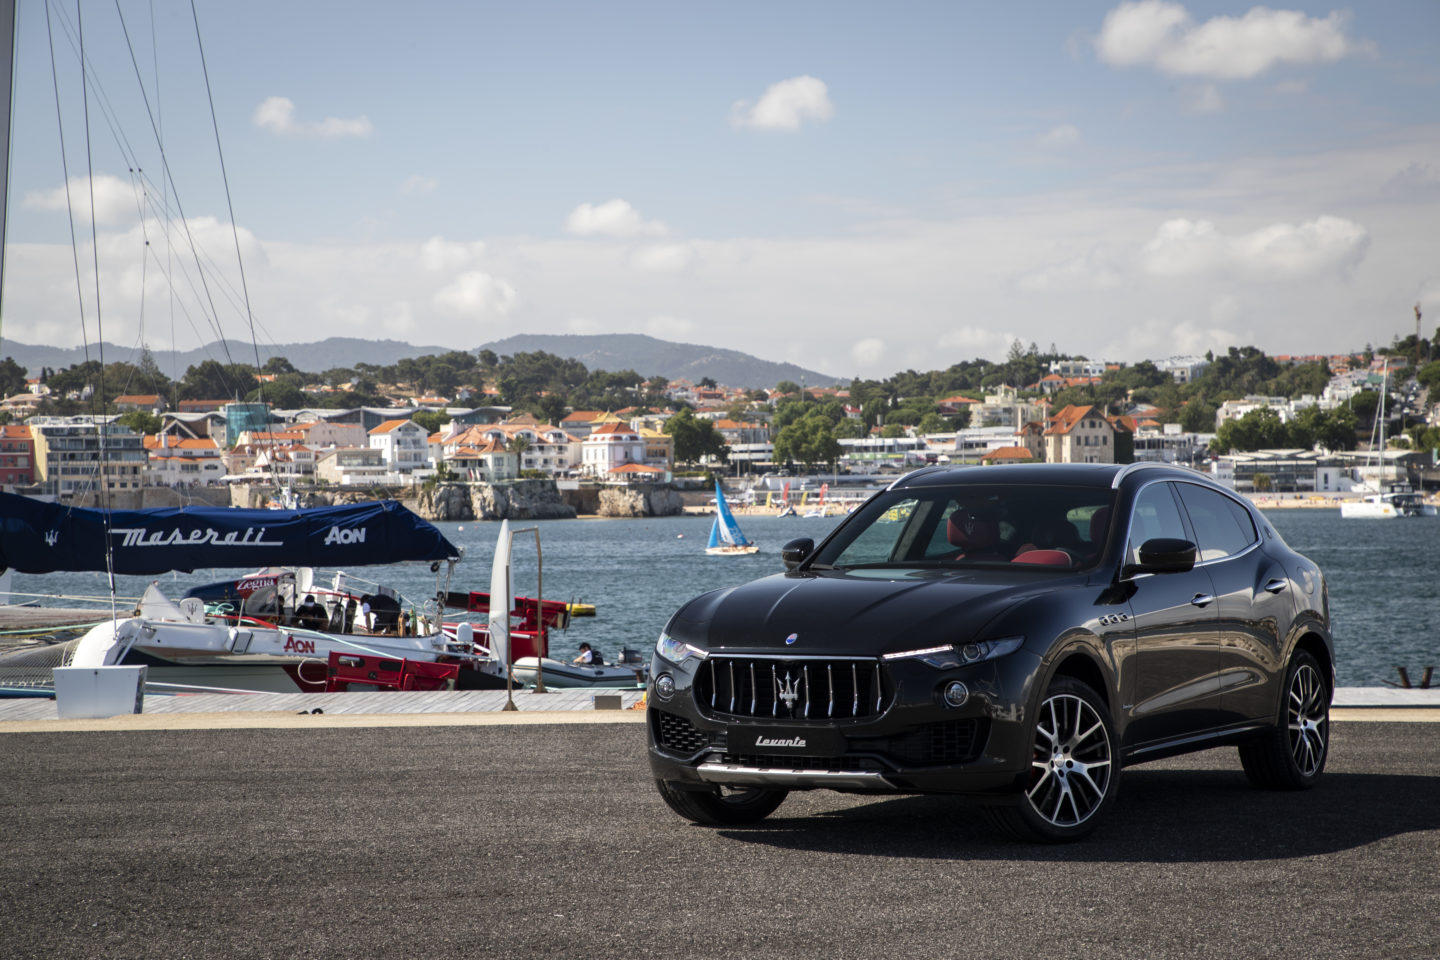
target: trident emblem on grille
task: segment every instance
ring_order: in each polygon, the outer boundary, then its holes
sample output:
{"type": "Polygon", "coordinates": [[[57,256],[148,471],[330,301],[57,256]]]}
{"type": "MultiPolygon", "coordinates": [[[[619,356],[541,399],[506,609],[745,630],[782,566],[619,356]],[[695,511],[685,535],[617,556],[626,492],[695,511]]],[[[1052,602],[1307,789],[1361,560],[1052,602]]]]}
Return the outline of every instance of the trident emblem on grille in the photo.
{"type": "Polygon", "coordinates": [[[794,677],[787,671],[780,685],[779,699],[784,702],[788,710],[793,714],[794,706],[799,697],[799,679],[794,677]]]}

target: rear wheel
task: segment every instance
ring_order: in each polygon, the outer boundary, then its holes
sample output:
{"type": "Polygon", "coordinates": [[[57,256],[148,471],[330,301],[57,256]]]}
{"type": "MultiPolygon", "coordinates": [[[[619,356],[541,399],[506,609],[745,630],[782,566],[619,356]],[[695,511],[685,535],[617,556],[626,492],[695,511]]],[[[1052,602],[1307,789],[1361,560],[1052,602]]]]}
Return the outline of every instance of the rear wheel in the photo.
{"type": "Polygon", "coordinates": [[[1286,672],[1282,700],[1277,709],[1276,726],[1261,739],[1241,745],[1238,752],[1246,775],[1255,786],[1267,789],[1299,790],[1311,788],[1322,774],[1328,754],[1330,692],[1318,663],[1310,653],[1302,650],[1295,654],[1286,672]]]}
{"type": "Polygon", "coordinates": [[[694,822],[707,825],[741,825],[760,821],[776,810],[788,795],[787,790],[753,787],[732,789],[722,787],[716,792],[694,791],[679,789],[662,780],[656,780],[656,787],[665,803],[678,814],[694,822]]]}
{"type": "Polygon", "coordinates": [[[1058,843],[1078,839],[1094,829],[1112,803],[1118,788],[1119,765],[1113,723],[1104,700],[1088,686],[1072,678],[1060,677],[1053,682],[1035,718],[1032,746],[1031,769],[1025,790],[1014,805],[988,808],[991,821],[1019,838],[1058,843]]]}

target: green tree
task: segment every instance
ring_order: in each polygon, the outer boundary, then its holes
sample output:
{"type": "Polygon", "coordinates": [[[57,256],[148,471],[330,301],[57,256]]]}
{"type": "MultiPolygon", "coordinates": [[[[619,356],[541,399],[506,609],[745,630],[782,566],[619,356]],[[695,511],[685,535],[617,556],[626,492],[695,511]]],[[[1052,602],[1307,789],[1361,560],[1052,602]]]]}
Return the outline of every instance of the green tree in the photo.
{"type": "Polygon", "coordinates": [[[0,396],[7,397],[20,393],[26,389],[26,370],[10,357],[7,356],[0,364],[0,396]]]}
{"type": "Polygon", "coordinates": [[[140,410],[130,410],[116,417],[116,422],[130,428],[141,435],[151,435],[158,434],[162,426],[161,418],[152,413],[140,410]]]}
{"type": "Polygon", "coordinates": [[[450,415],[442,411],[434,410],[418,410],[410,417],[414,422],[423,428],[430,434],[437,433],[443,425],[450,421],[450,415]]]}
{"type": "Polygon", "coordinates": [[[801,462],[808,470],[832,462],[839,457],[842,449],[834,434],[834,427],[830,419],[817,409],[806,416],[787,425],[776,436],[774,442],[774,456],[780,462],[801,462]]]}
{"type": "Polygon", "coordinates": [[[1252,410],[1236,420],[1228,420],[1221,424],[1211,445],[1217,452],[1224,453],[1234,451],[1244,452],[1262,449],[1280,448],[1287,445],[1288,432],[1277,411],[1271,407],[1252,410]]]}
{"type": "Polygon", "coordinates": [[[690,409],[686,408],[679,411],[667,420],[663,431],[673,439],[675,457],[678,462],[697,463],[708,457],[724,462],[728,461],[729,448],[710,420],[695,417],[690,409]]]}

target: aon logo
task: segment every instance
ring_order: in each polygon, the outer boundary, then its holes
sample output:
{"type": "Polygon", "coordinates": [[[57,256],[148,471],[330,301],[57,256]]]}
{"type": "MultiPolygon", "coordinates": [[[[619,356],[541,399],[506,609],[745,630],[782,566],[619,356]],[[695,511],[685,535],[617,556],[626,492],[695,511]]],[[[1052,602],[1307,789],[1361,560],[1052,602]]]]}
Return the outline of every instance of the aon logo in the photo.
{"type": "Polygon", "coordinates": [[[337,526],[332,526],[324,539],[324,545],[361,543],[365,541],[366,532],[365,528],[343,529],[337,526]]]}

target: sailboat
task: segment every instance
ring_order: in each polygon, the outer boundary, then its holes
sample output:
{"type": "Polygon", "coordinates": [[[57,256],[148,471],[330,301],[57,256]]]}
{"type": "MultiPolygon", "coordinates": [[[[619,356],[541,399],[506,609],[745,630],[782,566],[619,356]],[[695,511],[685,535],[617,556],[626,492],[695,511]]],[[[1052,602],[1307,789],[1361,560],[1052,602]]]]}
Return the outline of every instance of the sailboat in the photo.
{"type": "Polygon", "coordinates": [[[729,508],[719,481],[716,481],[716,514],[706,549],[707,554],[720,556],[753,554],[758,552],[758,545],[751,542],[744,535],[729,508]]]}
{"type": "MultiPolygon", "coordinates": [[[[1341,517],[1351,519],[1393,519],[1403,517],[1436,517],[1440,512],[1435,505],[1429,504],[1407,483],[1393,483],[1387,491],[1372,493],[1359,500],[1341,502],[1341,517]]],[[[1377,452],[1377,481],[1384,471],[1384,453],[1386,446],[1386,432],[1385,401],[1388,390],[1388,360],[1383,369],[1378,411],[1371,439],[1371,448],[1377,452]]]]}

